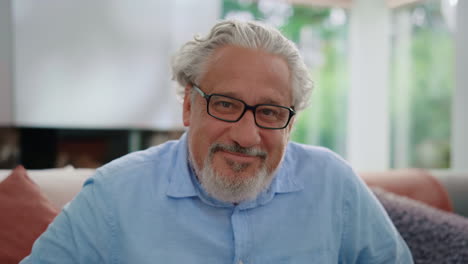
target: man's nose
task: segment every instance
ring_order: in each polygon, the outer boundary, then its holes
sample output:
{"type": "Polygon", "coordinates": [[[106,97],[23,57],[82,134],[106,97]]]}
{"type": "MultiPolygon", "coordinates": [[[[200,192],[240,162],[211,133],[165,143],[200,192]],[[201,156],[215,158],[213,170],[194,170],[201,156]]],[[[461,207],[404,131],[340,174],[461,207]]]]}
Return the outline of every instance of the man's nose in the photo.
{"type": "Polygon", "coordinates": [[[252,147],[259,144],[261,140],[260,131],[261,128],[256,125],[254,115],[252,111],[248,109],[242,117],[238,122],[232,123],[232,128],[231,126],[230,133],[231,139],[237,143],[242,147],[252,147]]]}

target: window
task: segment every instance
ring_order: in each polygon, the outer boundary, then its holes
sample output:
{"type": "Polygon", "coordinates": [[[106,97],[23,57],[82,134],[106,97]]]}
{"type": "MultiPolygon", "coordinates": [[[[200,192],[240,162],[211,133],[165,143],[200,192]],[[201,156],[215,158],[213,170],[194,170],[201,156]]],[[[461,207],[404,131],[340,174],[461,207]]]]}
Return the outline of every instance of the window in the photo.
{"type": "Polygon", "coordinates": [[[409,167],[430,168],[450,168],[450,163],[451,143],[450,145],[452,92],[454,85],[454,43],[453,32],[455,25],[455,6],[452,1],[429,0],[417,4],[395,9],[392,16],[393,31],[391,71],[391,120],[392,124],[391,137],[392,154],[391,166],[397,168],[409,167]]]}
{"type": "Polygon", "coordinates": [[[295,128],[292,134],[292,140],[302,143],[325,146],[343,155],[346,150],[346,120],[348,76],[347,38],[348,28],[348,12],[340,8],[331,8],[315,7],[308,5],[292,5],[286,2],[262,0],[258,1],[223,0],[222,17],[249,20],[260,20],[277,27],[290,39],[296,43],[310,69],[315,88],[309,108],[303,111],[298,115],[295,128]]]}

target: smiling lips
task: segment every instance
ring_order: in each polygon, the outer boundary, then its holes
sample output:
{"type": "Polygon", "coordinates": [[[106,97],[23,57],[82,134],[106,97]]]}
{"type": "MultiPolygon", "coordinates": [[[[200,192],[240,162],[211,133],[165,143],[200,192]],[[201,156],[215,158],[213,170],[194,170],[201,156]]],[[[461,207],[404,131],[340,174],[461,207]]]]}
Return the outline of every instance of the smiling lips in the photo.
{"type": "Polygon", "coordinates": [[[220,152],[224,158],[228,159],[237,163],[252,163],[256,161],[260,158],[259,156],[255,156],[241,153],[237,152],[233,152],[225,150],[221,150],[220,152]]]}

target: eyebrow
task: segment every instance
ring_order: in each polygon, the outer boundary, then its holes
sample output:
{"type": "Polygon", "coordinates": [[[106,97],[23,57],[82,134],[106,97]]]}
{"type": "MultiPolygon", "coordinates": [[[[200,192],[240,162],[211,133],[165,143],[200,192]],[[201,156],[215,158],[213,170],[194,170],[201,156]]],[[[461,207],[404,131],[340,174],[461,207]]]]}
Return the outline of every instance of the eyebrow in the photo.
{"type": "MultiPolygon", "coordinates": [[[[258,104],[272,104],[282,106],[284,105],[275,100],[268,97],[261,97],[260,100],[261,103],[258,104]]],[[[214,93],[217,94],[229,96],[243,101],[245,100],[239,98],[234,92],[226,92],[224,93],[214,93]]]]}

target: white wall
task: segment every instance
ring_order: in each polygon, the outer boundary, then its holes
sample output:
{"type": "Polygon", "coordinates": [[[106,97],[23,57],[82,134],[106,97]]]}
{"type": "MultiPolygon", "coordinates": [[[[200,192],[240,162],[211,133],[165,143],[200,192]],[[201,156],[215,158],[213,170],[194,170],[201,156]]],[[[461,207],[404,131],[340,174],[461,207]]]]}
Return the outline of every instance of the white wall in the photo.
{"type": "Polygon", "coordinates": [[[13,121],[12,100],[13,73],[12,70],[12,46],[13,46],[11,22],[11,1],[4,0],[6,1],[0,1],[0,126],[7,126],[11,125],[13,121]]]}
{"type": "Polygon", "coordinates": [[[132,1],[90,0],[75,1],[69,0],[24,0],[13,2],[13,11],[15,46],[14,55],[15,87],[14,92],[16,117],[15,122],[17,126],[50,127],[110,128],[145,128],[168,129],[181,128],[181,104],[176,100],[174,84],[171,80],[170,63],[170,56],[181,43],[191,38],[194,32],[204,33],[218,19],[221,9],[217,0],[203,1],[190,0],[162,1],[144,0],[136,2],[132,1]],[[204,12],[192,12],[197,9],[204,12]]]}

